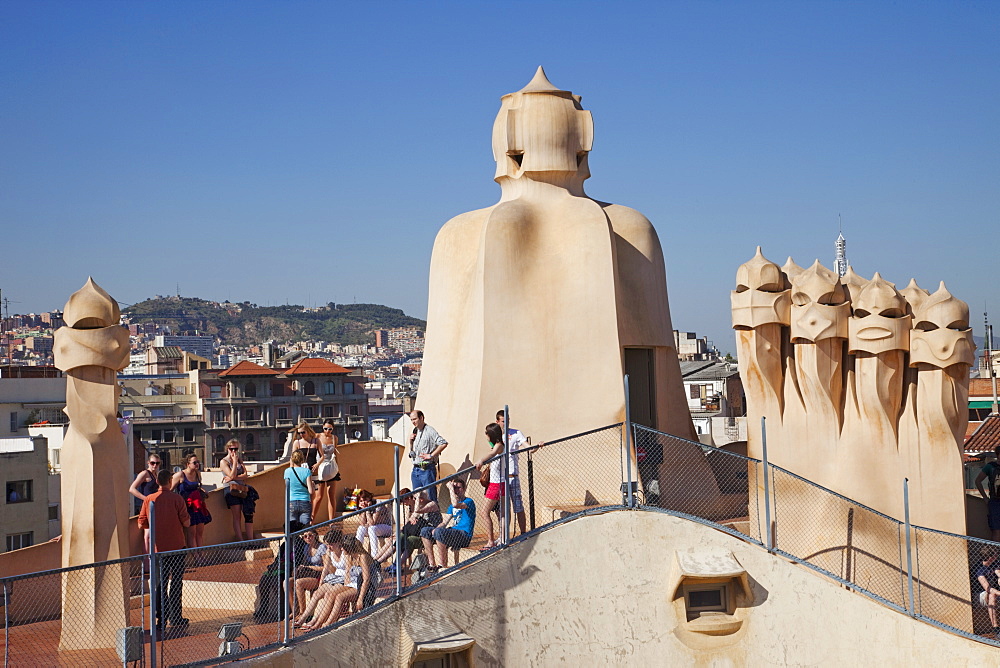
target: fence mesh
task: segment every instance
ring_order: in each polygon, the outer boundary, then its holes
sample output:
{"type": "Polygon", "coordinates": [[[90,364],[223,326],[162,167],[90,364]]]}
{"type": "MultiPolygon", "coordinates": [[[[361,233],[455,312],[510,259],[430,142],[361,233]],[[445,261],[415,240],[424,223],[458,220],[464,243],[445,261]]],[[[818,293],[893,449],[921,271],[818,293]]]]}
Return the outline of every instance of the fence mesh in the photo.
{"type": "MultiPolygon", "coordinates": [[[[0,579],[0,602],[3,618],[2,640],[6,665],[106,665],[123,662],[115,650],[117,636],[128,627],[141,627],[144,614],[148,612],[143,581],[143,557],[129,559],[0,579]]],[[[142,650],[142,631],[133,632],[132,643],[137,659],[142,650]]]]}
{"type": "Polygon", "coordinates": [[[902,523],[847,499],[778,467],[770,466],[774,548],[845,581],[902,609],[907,606],[905,550],[902,523]]]}
{"type": "Polygon", "coordinates": [[[334,520],[289,534],[287,568],[284,534],[258,540],[156,554],[100,564],[0,578],[1,640],[7,665],[107,665],[150,659],[153,598],[161,598],[163,627],[157,630],[157,658],[160,665],[187,664],[272,647],[280,642],[323,630],[396,595],[410,590],[489,553],[498,544],[580,513],[627,506],[627,480],[631,478],[636,506],[686,516],[759,544],[770,544],[775,551],[807,565],[889,605],[954,632],[999,644],[1000,598],[980,600],[980,574],[995,588],[1000,582],[1000,543],[916,527],[911,530],[913,597],[909,596],[905,525],[787,471],[730,451],[635,426],[634,458],[626,456],[623,425],[614,425],[493,458],[505,493],[499,497],[481,484],[479,471],[470,467],[422,489],[405,492],[399,498],[377,500],[334,520]],[[151,566],[161,575],[150,581],[151,566]],[[768,504],[772,526],[765,526],[768,504]]]}
{"type": "Polygon", "coordinates": [[[763,508],[758,488],[762,485],[761,462],[737,453],[673,436],[640,426],[635,426],[635,448],[638,476],[639,505],[664,509],[708,521],[762,544],[763,508]]]}

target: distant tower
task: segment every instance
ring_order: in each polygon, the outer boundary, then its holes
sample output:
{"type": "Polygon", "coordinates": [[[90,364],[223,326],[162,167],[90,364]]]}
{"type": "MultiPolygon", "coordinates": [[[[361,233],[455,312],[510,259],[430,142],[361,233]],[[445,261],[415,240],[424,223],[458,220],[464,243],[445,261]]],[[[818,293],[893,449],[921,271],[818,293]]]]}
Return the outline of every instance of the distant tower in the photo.
{"type": "Polygon", "coordinates": [[[841,231],[835,243],[836,251],[834,266],[834,270],[838,275],[842,277],[846,275],[848,267],[848,261],[846,255],[846,241],[841,231]]]}

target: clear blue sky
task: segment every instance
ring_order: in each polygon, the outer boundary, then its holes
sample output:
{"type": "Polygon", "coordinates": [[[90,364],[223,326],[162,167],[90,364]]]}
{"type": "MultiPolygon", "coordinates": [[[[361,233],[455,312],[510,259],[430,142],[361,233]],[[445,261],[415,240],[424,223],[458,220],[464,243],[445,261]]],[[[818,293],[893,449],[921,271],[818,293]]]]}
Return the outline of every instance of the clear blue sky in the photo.
{"type": "Polygon", "coordinates": [[[804,266],[819,258],[830,267],[840,213],[854,269],[905,285],[911,276],[932,290],[940,279],[970,304],[978,335],[985,303],[1000,322],[1000,302],[995,293],[1000,196],[1000,2],[443,3],[439,2],[20,2],[0,1],[0,227],[3,231],[0,286],[14,313],[56,309],[91,275],[123,304],[175,291],[208,299],[276,303],[377,302],[426,317],[428,261],[436,231],[450,216],[497,201],[489,134],[501,95],[521,88],[541,63],[555,84],[580,94],[596,120],[588,194],[637,208],[654,222],[665,250],[674,327],[709,335],[724,351],[733,349],[728,310],[735,269],[759,245],[780,265],[789,254],[804,266]]]}

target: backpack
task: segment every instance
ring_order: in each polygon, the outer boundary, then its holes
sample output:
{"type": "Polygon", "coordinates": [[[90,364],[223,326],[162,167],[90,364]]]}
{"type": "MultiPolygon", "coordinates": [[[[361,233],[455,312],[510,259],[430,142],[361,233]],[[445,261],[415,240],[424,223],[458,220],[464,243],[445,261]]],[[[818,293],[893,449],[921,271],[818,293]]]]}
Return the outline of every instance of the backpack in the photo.
{"type": "Polygon", "coordinates": [[[418,553],[413,558],[411,562],[411,567],[412,575],[411,582],[415,584],[427,578],[428,574],[427,569],[429,565],[428,559],[426,555],[422,553],[418,553]]]}

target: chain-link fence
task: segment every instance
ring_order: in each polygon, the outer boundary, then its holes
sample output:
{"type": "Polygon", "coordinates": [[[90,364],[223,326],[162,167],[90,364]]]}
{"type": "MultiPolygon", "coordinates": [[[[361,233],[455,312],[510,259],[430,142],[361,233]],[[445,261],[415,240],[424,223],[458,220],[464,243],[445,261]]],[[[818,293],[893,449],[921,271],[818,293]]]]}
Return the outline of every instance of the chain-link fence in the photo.
{"type": "Polygon", "coordinates": [[[293,532],[287,528],[258,540],[189,549],[0,579],[5,665],[107,665],[129,662],[160,666],[223,661],[259,653],[330,628],[484,557],[503,544],[582,514],[627,508],[665,512],[707,524],[799,562],[889,606],[959,634],[997,644],[994,628],[1000,626],[1000,593],[984,595],[983,579],[1000,592],[1000,543],[906,525],[789,472],[735,452],[635,426],[633,440],[620,424],[541,444],[515,440],[521,446],[418,489],[402,491],[397,497],[360,499],[339,518],[293,532]]]}
{"type": "Polygon", "coordinates": [[[638,475],[638,498],[640,506],[649,509],[661,509],[709,523],[726,531],[761,544],[764,521],[761,471],[761,462],[738,453],[684,439],[635,425],[635,453],[638,475]]]}

